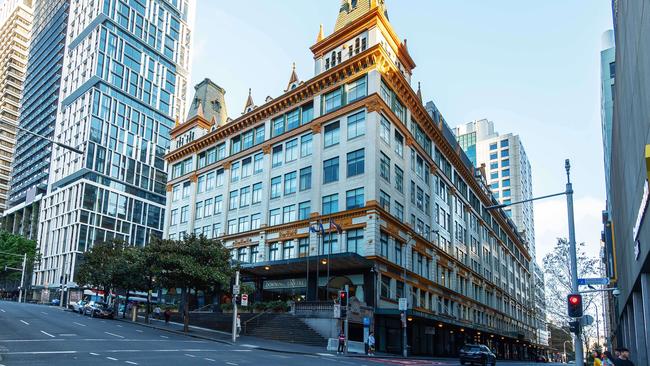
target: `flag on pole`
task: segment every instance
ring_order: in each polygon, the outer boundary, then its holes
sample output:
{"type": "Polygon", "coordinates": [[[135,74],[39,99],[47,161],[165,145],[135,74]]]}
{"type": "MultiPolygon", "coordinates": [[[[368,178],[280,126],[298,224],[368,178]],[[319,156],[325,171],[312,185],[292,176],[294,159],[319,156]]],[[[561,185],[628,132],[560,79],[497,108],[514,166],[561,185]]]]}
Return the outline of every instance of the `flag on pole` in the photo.
{"type": "Polygon", "coordinates": [[[332,218],[329,219],[330,229],[332,226],[336,229],[337,233],[341,234],[342,233],[342,229],[340,225],[335,222],[332,218]]]}

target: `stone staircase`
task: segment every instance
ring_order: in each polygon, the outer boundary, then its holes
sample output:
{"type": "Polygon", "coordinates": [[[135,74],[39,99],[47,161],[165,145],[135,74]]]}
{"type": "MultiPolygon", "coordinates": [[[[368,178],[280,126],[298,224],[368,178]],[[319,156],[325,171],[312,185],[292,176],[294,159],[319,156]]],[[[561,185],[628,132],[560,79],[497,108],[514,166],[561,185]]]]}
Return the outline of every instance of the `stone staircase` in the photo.
{"type": "Polygon", "coordinates": [[[289,343],[293,343],[323,347],[327,347],[327,340],[299,318],[290,314],[282,313],[264,313],[253,319],[249,322],[242,325],[242,330],[247,335],[267,339],[280,341],[289,343]]]}

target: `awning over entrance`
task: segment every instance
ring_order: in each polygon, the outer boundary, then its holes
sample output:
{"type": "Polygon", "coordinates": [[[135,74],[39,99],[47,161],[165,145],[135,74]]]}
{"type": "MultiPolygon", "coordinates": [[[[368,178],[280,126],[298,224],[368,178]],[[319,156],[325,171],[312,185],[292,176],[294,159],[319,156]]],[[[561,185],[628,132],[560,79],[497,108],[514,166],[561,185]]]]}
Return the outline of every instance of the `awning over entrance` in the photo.
{"type": "Polygon", "coordinates": [[[243,264],[241,271],[243,275],[260,276],[273,276],[296,275],[305,274],[309,268],[309,272],[321,271],[326,271],[329,263],[329,270],[332,272],[363,269],[372,267],[373,262],[358,254],[349,252],[335,254],[295,258],[289,259],[243,264]]]}

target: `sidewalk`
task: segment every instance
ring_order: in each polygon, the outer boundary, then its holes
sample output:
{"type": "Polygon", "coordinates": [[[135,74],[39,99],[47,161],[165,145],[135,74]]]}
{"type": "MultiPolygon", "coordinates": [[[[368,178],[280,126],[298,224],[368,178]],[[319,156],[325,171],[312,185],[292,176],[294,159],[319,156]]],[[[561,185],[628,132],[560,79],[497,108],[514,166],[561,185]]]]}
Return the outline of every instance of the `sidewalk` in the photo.
{"type": "Polygon", "coordinates": [[[117,316],[115,320],[129,323],[182,335],[232,345],[238,345],[243,347],[281,353],[309,355],[335,355],[335,353],[326,351],[326,347],[318,347],[299,344],[281,342],[243,335],[237,338],[237,342],[233,343],[231,333],[190,325],[188,334],[183,332],[183,323],[171,322],[167,324],[162,320],[150,318],[150,324],[144,324],[144,316],[138,316],[138,322],[133,322],[129,319],[123,319],[117,316]]]}

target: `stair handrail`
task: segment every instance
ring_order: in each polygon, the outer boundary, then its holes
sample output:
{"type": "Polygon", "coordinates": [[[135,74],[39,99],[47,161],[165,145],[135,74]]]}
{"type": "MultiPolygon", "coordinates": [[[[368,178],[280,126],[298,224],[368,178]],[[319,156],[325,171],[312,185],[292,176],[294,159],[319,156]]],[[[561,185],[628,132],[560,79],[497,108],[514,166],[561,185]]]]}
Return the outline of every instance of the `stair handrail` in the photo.
{"type": "Polygon", "coordinates": [[[273,309],[267,309],[262,312],[255,315],[249,319],[245,321],[244,322],[244,334],[248,334],[247,329],[248,323],[249,323],[254,320],[258,321],[257,322],[258,325],[259,323],[259,318],[263,315],[268,313],[273,312],[273,309]]]}
{"type": "MultiPolygon", "coordinates": [[[[219,305],[215,303],[210,303],[212,304],[208,304],[201,307],[193,310],[189,312],[205,312],[202,310],[212,308],[215,306],[213,305],[219,305]]],[[[213,310],[212,312],[214,312],[213,310]]]]}

